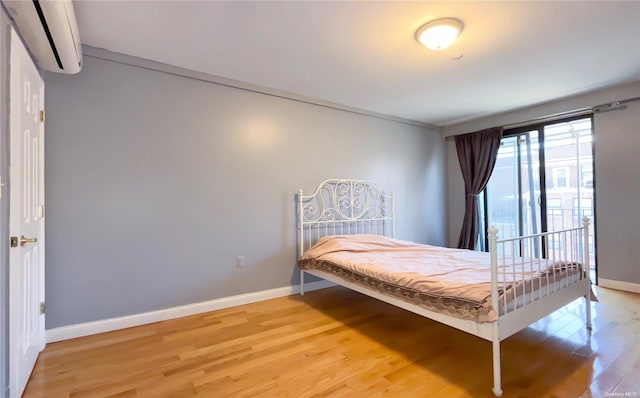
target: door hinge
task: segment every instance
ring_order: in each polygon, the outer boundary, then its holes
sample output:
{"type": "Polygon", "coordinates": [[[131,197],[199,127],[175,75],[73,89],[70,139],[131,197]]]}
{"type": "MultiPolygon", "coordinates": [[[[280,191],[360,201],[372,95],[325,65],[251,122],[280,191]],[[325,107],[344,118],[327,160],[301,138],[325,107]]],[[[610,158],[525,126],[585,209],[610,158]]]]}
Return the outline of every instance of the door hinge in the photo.
{"type": "Polygon", "coordinates": [[[44,123],[45,119],[45,112],[44,110],[40,110],[40,122],[44,123]]]}
{"type": "Polygon", "coordinates": [[[40,314],[45,314],[45,302],[41,302],[40,305],[40,314]]]}
{"type": "Polygon", "coordinates": [[[44,205],[40,205],[38,208],[38,217],[41,219],[45,217],[45,207],[44,205]]]}

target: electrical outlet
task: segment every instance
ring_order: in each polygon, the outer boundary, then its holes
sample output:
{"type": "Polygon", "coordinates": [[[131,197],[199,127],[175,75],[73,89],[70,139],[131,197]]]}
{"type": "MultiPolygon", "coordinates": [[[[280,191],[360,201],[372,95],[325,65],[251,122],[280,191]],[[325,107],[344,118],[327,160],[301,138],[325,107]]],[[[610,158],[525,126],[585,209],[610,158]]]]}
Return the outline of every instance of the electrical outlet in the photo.
{"type": "Polygon", "coordinates": [[[236,269],[237,268],[244,268],[245,264],[245,260],[244,256],[237,256],[235,262],[236,269]]]}

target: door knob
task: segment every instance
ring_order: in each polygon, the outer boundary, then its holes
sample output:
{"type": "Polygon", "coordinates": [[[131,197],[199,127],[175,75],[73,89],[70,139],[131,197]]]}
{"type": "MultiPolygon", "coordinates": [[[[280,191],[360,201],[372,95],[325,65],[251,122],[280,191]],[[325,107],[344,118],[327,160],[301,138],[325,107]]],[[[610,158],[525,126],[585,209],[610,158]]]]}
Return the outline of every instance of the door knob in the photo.
{"type": "Polygon", "coordinates": [[[37,238],[27,238],[23,235],[21,235],[19,242],[21,247],[28,243],[35,243],[37,242],[37,238]]]}

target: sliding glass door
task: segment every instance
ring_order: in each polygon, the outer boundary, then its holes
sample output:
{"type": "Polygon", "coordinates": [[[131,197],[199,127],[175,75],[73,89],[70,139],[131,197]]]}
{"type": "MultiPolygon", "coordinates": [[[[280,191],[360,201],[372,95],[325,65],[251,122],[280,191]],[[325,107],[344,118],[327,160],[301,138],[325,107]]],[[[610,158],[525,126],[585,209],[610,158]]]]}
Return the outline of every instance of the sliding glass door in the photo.
{"type": "MultiPolygon", "coordinates": [[[[595,236],[594,232],[595,218],[594,205],[595,201],[593,163],[592,134],[591,117],[567,122],[551,124],[544,126],[544,150],[545,156],[544,171],[547,177],[546,184],[546,217],[548,230],[558,230],[577,227],[583,224],[581,219],[585,216],[590,218],[589,245],[588,251],[592,268],[592,279],[595,280],[595,236]]],[[[579,247],[581,251],[586,249],[579,247]]]]}
{"type": "MultiPolygon", "coordinates": [[[[595,271],[595,239],[593,226],[595,222],[592,136],[591,117],[563,121],[543,124],[505,131],[493,173],[481,200],[482,232],[486,231],[486,227],[493,225],[499,229],[499,238],[503,239],[580,226],[582,216],[591,218],[590,247],[579,250],[588,250],[595,271]]],[[[547,256],[549,251],[560,248],[544,247],[542,241],[538,247],[514,247],[508,250],[516,252],[506,254],[547,256]]],[[[486,235],[479,239],[486,249],[486,235]]]]}
{"type": "MultiPolygon", "coordinates": [[[[538,130],[530,130],[516,133],[503,138],[494,170],[485,192],[485,209],[487,216],[488,225],[496,226],[500,231],[500,238],[503,239],[543,232],[543,220],[541,216],[541,190],[539,150],[540,146],[538,130]]],[[[535,254],[539,255],[538,248],[534,248],[535,254]]],[[[525,248],[516,248],[518,252],[525,248]]]]}

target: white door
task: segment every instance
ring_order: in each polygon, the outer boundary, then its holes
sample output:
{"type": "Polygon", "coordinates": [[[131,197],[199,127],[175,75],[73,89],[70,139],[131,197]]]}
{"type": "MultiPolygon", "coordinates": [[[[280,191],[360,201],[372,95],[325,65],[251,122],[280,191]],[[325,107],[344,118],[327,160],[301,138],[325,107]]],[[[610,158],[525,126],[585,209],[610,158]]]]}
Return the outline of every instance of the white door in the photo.
{"type": "Polygon", "coordinates": [[[44,82],[21,41],[12,29],[11,34],[10,69],[10,232],[11,240],[9,272],[10,308],[9,343],[10,359],[10,394],[12,398],[21,396],[39,353],[45,347],[44,316],[41,312],[41,305],[44,301],[44,221],[43,217],[44,189],[43,173],[44,125],[44,82]]]}

